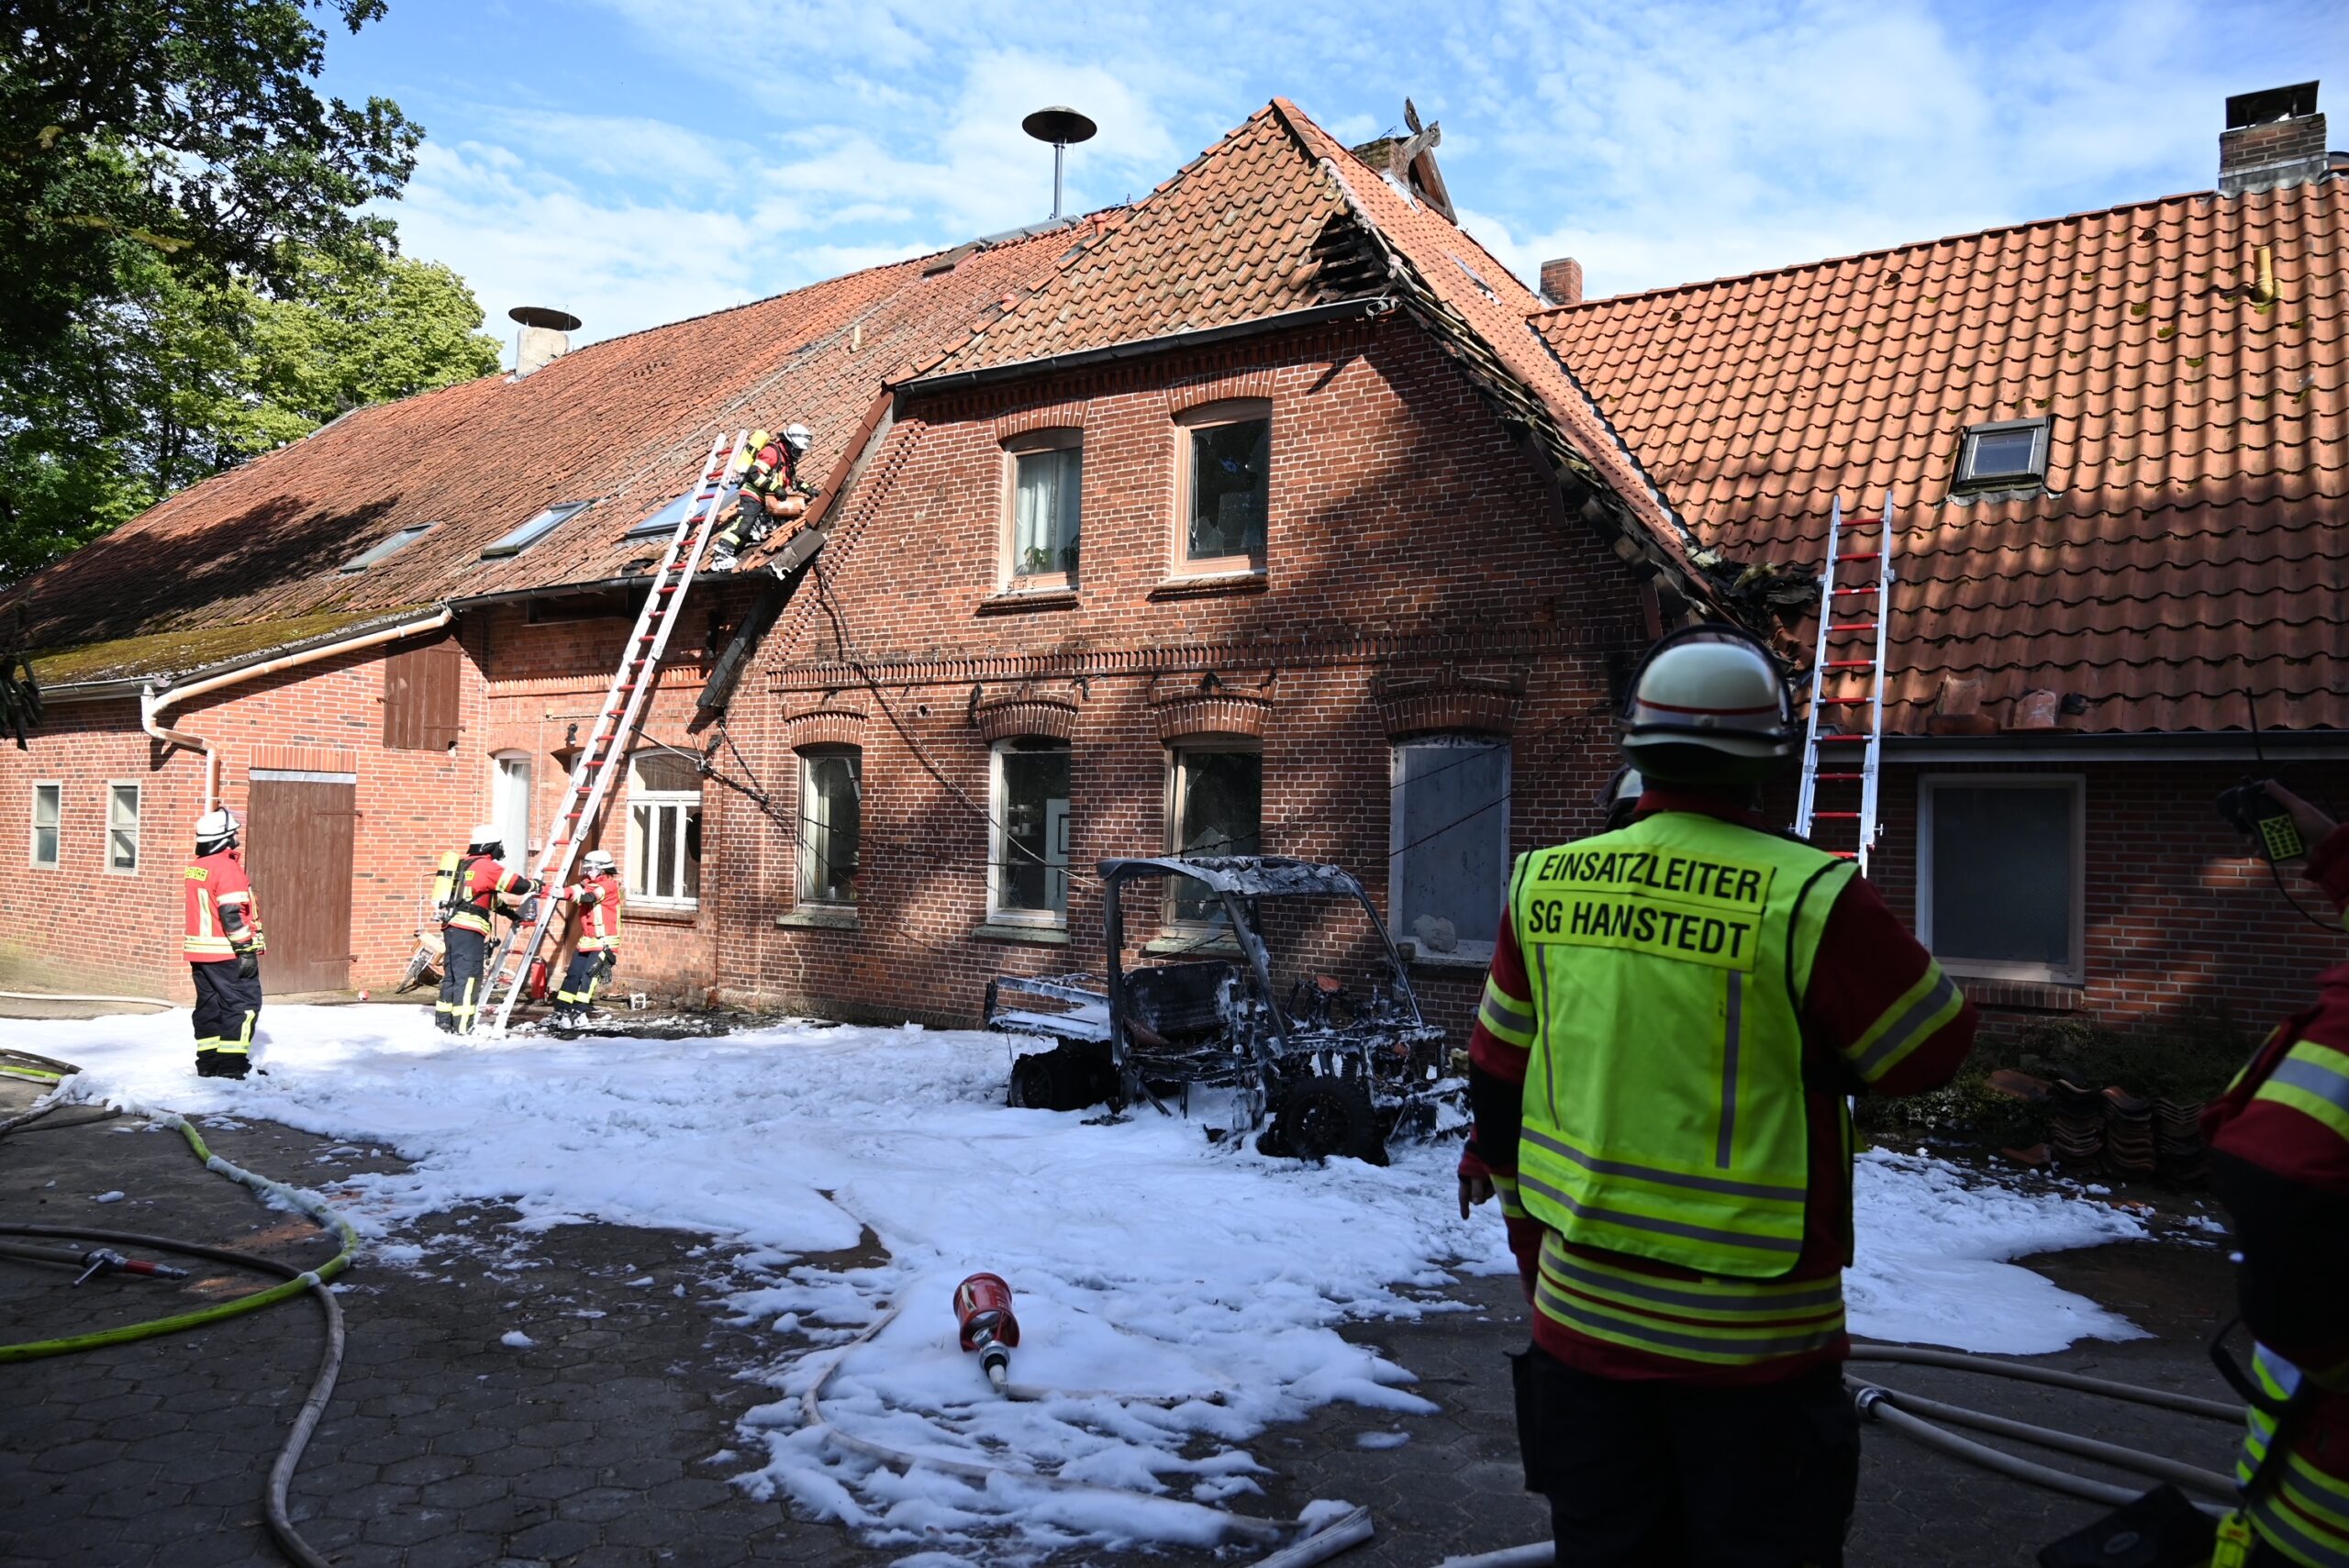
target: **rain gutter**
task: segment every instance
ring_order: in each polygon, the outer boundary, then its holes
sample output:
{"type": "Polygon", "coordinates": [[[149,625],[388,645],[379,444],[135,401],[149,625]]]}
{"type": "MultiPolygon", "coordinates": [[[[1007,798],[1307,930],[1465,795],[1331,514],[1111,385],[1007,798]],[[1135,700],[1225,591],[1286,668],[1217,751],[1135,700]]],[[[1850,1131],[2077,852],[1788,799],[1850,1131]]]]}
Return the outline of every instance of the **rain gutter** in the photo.
{"type": "Polygon", "coordinates": [[[177,705],[234,684],[359,651],[444,628],[454,618],[451,609],[445,605],[429,616],[248,664],[181,685],[160,687],[154,679],[139,685],[143,732],[169,745],[195,751],[205,758],[204,811],[209,812],[218,805],[219,754],[208,741],[192,732],[173,728],[161,722],[166,712],[177,705]]]}

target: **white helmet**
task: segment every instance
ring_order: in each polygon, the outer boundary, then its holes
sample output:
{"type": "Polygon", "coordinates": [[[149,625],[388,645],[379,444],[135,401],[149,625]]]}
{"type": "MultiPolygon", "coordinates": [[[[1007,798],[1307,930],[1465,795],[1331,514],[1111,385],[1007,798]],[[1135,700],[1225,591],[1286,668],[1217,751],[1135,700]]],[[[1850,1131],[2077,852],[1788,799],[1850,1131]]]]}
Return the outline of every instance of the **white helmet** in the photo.
{"type": "Polygon", "coordinates": [[[1620,743],[1626,758],[1648,782],[1698,785],[1745,786],[1763,782],[1792,753],[1795,731],[1791,704],[1776,659],[1753,636],[1733,626],[1713,623],[1677,631],[1658,641],[1641,662],[1623,717],[1620,743]]]}
{"type": "Polygon", "coordinates": [[[812,445],[812,432],[803,424],[794,423],[785,428],[780,436],[785,443],[792,448],[795,453],[803,453],[812,445]]]}
{"type": "Polygon", "coordinates": [[[616,862],[609,853],[600,849],[588,851],[583,858],[583,868],[589,875],[599,876],[608,874],[614,871],[616,862]]]}
{"type": "Polygon", "coordinates": [[[217,849],[234,842],[242,824],[234,813],[224,807],[218,807],[203,814],[195,825],[194,834],[199,852],[212,852],[217,849]]]}
{"type": "Polygon", "coordinates": [[[475,826],[472,832],[468,847],[474,850],[486,850],[492,847],[503,848],[503,828],[495,823],[482,823],[475,826]]]}

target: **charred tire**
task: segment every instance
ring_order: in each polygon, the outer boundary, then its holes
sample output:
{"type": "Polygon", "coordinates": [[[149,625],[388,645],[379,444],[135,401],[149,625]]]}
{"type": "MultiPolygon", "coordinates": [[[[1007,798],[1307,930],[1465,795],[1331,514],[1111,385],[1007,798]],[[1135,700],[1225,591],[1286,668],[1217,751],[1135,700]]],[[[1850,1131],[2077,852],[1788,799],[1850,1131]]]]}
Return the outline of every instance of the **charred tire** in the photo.
{"type": "Polygon", "coordinates": [[[1386,1163],[1385,1142],[1366,1081],[1353,1077],[1299,1076],[1282,1096],[1274,1125],[1259,1142],[1260,1152],[1309,1159],[1348,1155],[1379,1166],[1386,1163]]]}
{"type": "Polygon", "coordinates": [[[1051,1051],[1021,1056],[1012,1065],[1007,1102],[1010,1106],[1065,1111],[1085,1109],[1107,1100],[1112,1077],[1105,1062],[1090,1060],[1081,1048],[1065,1041],[1051,1051]]]}

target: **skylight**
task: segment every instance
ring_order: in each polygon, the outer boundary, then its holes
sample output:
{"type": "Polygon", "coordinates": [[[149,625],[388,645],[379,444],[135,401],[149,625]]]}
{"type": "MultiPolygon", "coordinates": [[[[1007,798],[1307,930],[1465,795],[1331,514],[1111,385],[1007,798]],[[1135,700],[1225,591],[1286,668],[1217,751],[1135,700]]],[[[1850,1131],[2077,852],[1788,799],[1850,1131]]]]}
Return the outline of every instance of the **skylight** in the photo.
{"type": "Polygon", "coordinates": [[[482,559],[488,560],[512,556],[519,553],[544,537],[559,525],[593,504],[592,500],[561,503],[545,508],[519,527],[495,541],[482,551],[482,559]]]}
{"type": "Polygon", "coordinates": [[[357,573],[366,569],[403,549],[436,526],[430,522],[405,527],[343,564],[340,569],[343,573],[357,573]]]}
{"type": "Polygon", "coordinates": [[[2047,463],[2049,420],[2043,418],[1981,424],[1970,428],[1965,432],[1954,487],[1961,490],[2000,489],[2032,485],[2043,480],[2047,463]]]}
{"type": "Polygon", "coordinates": [[[689,491],[667,504],[629,528],[624,537],[630,539],[655,537],[664,537],[673,532],[686,515],[696,493],[689,491]]]}

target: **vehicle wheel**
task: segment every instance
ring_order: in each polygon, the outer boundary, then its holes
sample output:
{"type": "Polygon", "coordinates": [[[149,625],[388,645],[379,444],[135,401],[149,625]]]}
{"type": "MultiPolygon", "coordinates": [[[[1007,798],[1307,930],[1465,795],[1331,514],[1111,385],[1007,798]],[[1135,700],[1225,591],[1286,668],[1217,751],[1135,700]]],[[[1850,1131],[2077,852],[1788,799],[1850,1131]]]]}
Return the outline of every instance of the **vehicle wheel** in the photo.
{"type": "Polygon", "coordinates": [[[1265,1137],[1282,1151],[1308,1160],[1344,1154],[1381,1166],[1387,1162],[1376,1115],[1366,1083],[1359,1078],[1306,1076],[1296,1079],[1282,1098],[1273,1129],[1265,1137]]]}
{"type": "Polygon", "coordinates": [[[1052,1104],[1056,1075],[1052,1070],[1052,1052],[1044,1052],[1018,1057],[1012,1064],[1007,1104],[1012,1107],[1055,1108],[1052,1104]]]}

